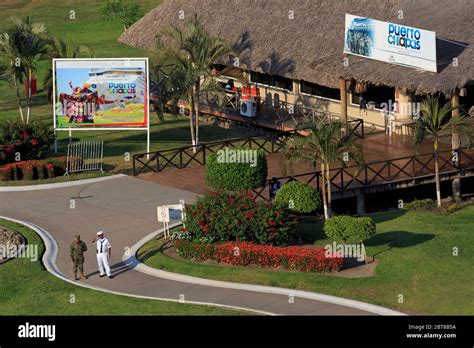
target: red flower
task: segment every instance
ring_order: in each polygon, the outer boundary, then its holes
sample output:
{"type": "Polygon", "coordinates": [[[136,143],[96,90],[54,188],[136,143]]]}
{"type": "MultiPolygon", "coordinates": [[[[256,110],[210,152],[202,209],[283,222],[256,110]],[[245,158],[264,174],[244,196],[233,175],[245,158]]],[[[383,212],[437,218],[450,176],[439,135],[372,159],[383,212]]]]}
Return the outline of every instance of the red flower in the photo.
{"type": "Polygon", "coordinates": [[[38,144],[38,140],[36,139],[32,139],[31,142],[31,144],[35,146],[36,145],[38,144]]]}
{"type": "Polygon", "coordinates": [[[23,134],[23,138],[26,140],[30,138],[30,135],[28,133],[24,132],[23,134]]]}

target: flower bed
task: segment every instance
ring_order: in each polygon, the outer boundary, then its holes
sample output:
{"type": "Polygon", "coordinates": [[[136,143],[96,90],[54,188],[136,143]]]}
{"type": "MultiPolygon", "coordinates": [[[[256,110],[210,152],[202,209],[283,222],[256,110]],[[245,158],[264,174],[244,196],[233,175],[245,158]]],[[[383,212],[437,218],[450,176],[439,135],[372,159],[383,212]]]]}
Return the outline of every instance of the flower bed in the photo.
{"type": "Polygon", "coordinates": [[[297,246],[280,247],[241,242],[229,242],[221,244],[214,244],[196,243],[190,240],[178,239],[175,243],[178,255],[184,258],[200,261],[211,260],[219,262],[223,262],[232,265],[241,265],[246,266],[252,264],[261,267],[267,267],[276,268],[281,266],[286,269],[309,272],[326,272],[339,271],[342,267],[344,261],[343,257],[326,257],[324,248],[305,248],[297,246]]]}
{"type": "Polygon", "coordinates": [[[64,174],[65,170],[66,161],[64,157],[60,157],[49,160],[41,161],[37,160],[23,161],[10,163],[0,167],[0,181],[29,180],[36,180],[56,177],[64,174]]]}

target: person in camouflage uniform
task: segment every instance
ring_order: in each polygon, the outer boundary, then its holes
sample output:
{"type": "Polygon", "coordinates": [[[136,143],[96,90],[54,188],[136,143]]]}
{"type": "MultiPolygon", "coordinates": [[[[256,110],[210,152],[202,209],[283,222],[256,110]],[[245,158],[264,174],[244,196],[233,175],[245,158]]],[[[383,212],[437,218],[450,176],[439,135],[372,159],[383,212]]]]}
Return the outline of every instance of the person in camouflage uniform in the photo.
{"type": "Polygon", "coordinates": [[[73,264],[73,268],[74,276],[75,280],[80,280],[77,277],[77,272],[79,268],[82,279],[88,279],[84,274],[83,266],[84,262],[84,254],[87,250],[86,243],[80,239],[80,235],[76,235],[75,240],[71,243],[70,250],[70,254],[73,264]]]}

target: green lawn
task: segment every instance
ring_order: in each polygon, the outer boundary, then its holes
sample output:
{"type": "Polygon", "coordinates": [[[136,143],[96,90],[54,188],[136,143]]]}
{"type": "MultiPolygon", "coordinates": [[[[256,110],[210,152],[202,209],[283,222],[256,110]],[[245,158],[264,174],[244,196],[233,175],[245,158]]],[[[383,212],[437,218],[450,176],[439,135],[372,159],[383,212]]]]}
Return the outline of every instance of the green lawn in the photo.
{"type": "MultiPolygon", "coordinates": [[[[449,216],[441,216],[428,212],[389,212],[372,214],[377,223],[377,234],[366,242],[368,255],[374,255],[379,261],[374,277],[351,279],[326,275],[250,268],[222,265],[205,265],[186,260],[178,260],[162,254],[159,249],[161,241],[153,239],[139,250],[138,255],[147,265],[169,271],[206,278],[307,290],[359,300],[414,314],[463,315],[474,314],[474,236],[474,206],[469,206],[449,216]],[[459,256],[453,256],[453,247],[458,247],[459,256]],[[399,295],[403,295],[404,303],[398,303],[399,295]]],[[[302,226],[303,236],[322,246],[329,242],[322,233],[320,224],[308,224],[302,226]]]]}
{"type": "MultiPolygon", "coordinates": [[[[46,271],[40,262],[32,262],[27,258],[11,260],[0,266],[0,315],[7,315],[243,315],[243,312],[223,309],[215,307],[141,299],[109,294],[76,286],[61,280],[46,271]],[[75,303],[70,303],[71,294],[75,296],[75,303]]],[[[36,233],[20,225],[0,219],[0,224],[21,233],[31,245],[39,244],[39,254],[43,253],[44,247],[40,238],[36,233]]]]}
{"type": "MultiPolygon", "coordinates": [[[[40,21],[44,22],[50,34],[76,44],[87,44],[94,48],[96,57],[156,57],[156,54],[137,49],[118,43],[117,40],[123,31],[121,24],[116,21],[108,21],[100,18],[99,10],[104,1],[92,0],[87,2],[87,6],[74,0],[57,1],[53,0],[29,1],[14,0],[2,5],[2,15],[0,19],[0,33],[11,25],[10,16],[16,16],[22,18],[30,14],[34,21],[40,21]],[[70,19],[70,11],[75,11],[75,19],[70,19]]],[[[115,131],[105,130],[103,131],[73,131],[73,140],[104,140],[105,170],[114,173],[120,172],[129,173],[133,162],[125,160],[125,153],[133,154],[146,151],[146,131],[115,131]]],[[[161,150],[189,145],[190,139],[189,120],[184,117],[176,117],[166,114],[164,123],[159,123],[156,114],[151,111],[151,151],[161,150]]],[[[39,64],[37,74],[39,93],[33,97],[32,119],[51,127],[53,126],[53,114],[52,105],[47,103],[42,83],[46,71],[50,66],[51,62],[43,61],[39,64]]],[[[5,81],[0,81],[0,121],[7,119],[20,119],[13,88],[5,81]]],[[[243,136],[238,133],[202,123],[200,129],[200,141],[206,142],[243,136]]],[[[137,0],[132,2],[139,4],[145,13],[160,4],[162,0],[137,0]]],[[[58,132],[60,154],[64,154],[67,148],[68,140],[68,131],[58,132]]],[[[53,182],[61,181],[65,179],[54,179],[53,182]]]]}

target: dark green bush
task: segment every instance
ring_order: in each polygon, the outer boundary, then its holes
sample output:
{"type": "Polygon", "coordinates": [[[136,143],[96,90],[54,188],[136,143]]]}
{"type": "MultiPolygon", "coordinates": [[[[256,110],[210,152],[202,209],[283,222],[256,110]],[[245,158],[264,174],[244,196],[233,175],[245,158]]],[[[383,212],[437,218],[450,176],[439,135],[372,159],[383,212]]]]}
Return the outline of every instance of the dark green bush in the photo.
{"type": "Polygon", "coordinates": [[[431,199],[426,199],[418,200],[416,199],[403,205],[403,209],[408,211],[419,210],[428,210],[434,207],[434,201],[431,199]]]}
{"type": "Polygon", "coordinates": [[[292,211],[299,213],[311,213],[321,208],[321,199],[319,193],[307,183],[296,181],[292,181],[283,185],[274,198],[273,203],[278,206],[286,206],[292,211]]]}
{"type": "Polygon", "coordinates": [[[267,163],[265,154],[263,150],[259,150],[239,148],[225,148],[207,157],[206,162],[206,183],[208,187],[214,190],[241,191],[246,191],[264,186],[266,182],[267,174],[267,163]],[[245,159],[252,158],[253,163],[235,163],[236,157],[232,158],[232,153],[241,155],[241,159],[245,159]],[[243,155],[251,153],[247,151],[252,151],[252,156],[246,157],[243,155]]]}
{"type": "Polygon", "coordinates": [[[16,121],[5,121],[0,124],[0,165],[17,161],[23,161],[43,158],[54,141],[54,132],[53,130],[38,123],[31,123],[27,124],[16,121]],[[16,157],[19,152],[20,158],[16,157]]]}
{"type": "Polygon", "coordinates": [[[296,236],[296,222],[286,209],[275,207],[268,203],[262,202],[254,202],[251,195],[247,193],[235,194],[211,192],[199,198],[193,205],[186,207],[186,226],[193,240],[209,243],[231,241],[245,241],[259,244],[284,245],[292,241],[296,236]]]}
{"type": "Polygon", "coordinates": [[[327,220],[324,225],[324,231],[327,237],[332,238],[333,240],[345,242],[356,242],[364,240],[376,233],[376,225],[372,218],[368,217],[335,216],[327,220]]]}

